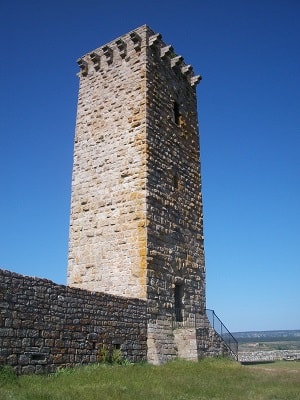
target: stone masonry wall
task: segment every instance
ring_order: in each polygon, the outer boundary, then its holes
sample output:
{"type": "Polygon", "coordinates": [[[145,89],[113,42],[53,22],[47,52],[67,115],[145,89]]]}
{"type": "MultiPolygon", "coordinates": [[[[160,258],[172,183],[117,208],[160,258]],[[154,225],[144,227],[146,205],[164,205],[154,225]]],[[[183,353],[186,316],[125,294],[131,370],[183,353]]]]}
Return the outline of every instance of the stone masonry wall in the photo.
{"type": "Polygon", "coordinates": [[[236,359],[237,355],[232,352],[230,348],[229,348],[211,325],[209,320],[205,314],[201,319],[197,325],[197,340],[198,356],[199,358],[203,357],[207,357],[226,356],[236,359]]]}
{"type": "Polygon", "coordinates": [[[242,363],[249,363],[264,362],[280,360],[295,360],[300,361],[300,351],[298,350],[271,350],[267,351],[259,351],[243,352],[239,352],[238,356],[238,360],[242,363]]]}
{"type": "Polygon", "coordinates": [[[147,242],[147,287],[148,308],[151,332],[148,336],[148,358],[164,360],[172,358],[174,353],[185,354],[187,358],[197,358],[196,331],[180,329],[175,332],[171,327],[177,311],[181,313],[183,322],[203,313],[205,309],[205,273],[203,239],[199,138],[197,114],[196,83],[199,78],[195,77],[191,66],[186,64],[182,57],[177,55],[172,47],[165,44],[159,35],[153,35],[149,40],[147,51],[147,71],[146,75],[147,89],[147,242]],[[177,301],[182,309],[176,311],[175,286],[180,287],[181,299],[177,301]]]}
{"type": "Polygon", "coordinates": [[[7,364],[13,366],[17,373],[30,373],[53,372],[57,367],[78,365],[99,361],[102,347],[113,348],[119,348],[124,356],[133,362],[145,360],[147,352],[146,302],[142,300],[118,297],[106,294],[96,293],[55,284],[47,280],[23,276],[4,270],[0,270],[0,364],[7,364]]]}
{"type": "Polygon", "coordinates": [[[167,46],[160,38],[148,48],[147,67],[147,177],[147,209],[148,229],[147,233],[148,277],[148,298],[153,307],[159,302],[161,314],[164,318],[174,310],[174,288],[176,284],[182,286],[183,318],[189,320],[189,314],[202,313],[205,308],[205,277],[202,214],[199,141],[196,92],[192,67],[186,65],[182,57],[176,54],[171,46],[167,46]]]}
{"type": "Polygon", "coordinates": [[[69,249],[68,284],[75,287],[129,297],[146,298],[146,131],[146,36],[147,30],[144,26],[113,41],[83,56],[78,62],[81,68],[74,151],[69,249]]]}

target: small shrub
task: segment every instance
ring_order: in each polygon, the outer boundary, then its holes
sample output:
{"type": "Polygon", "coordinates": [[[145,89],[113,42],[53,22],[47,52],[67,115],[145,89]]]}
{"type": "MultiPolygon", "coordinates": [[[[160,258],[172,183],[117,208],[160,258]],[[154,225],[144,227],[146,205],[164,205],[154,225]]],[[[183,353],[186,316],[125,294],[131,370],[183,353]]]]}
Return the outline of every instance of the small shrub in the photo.
{"type": "Polygon", "coordinates": [[[100,363],[109,364],[128,364],[128,363],[124,358],[120,349],[111,349],[104,345],[99,351],[99,361],[100,363]]]}
{"type": "Polygon", "coordinates": [[[122,364],[124,363],[124,359],[122,353],[120,349],[113,349],[112,355],[111,356],[111,360],[112,364],[122,364]]]}
{"type": "Polygon", "coordinates": [[[106,347],[108,346],[103,345],[102,348],[99,349],[98,355],[98,359],[100,363],[105,363],[103,364],[110,363],[111,363],[111,357],[110,350],[106,347]]]}
{"type": "Polygon", "coordinates": [[[15,383],[17,379],[17,376],[14,371],[12,367],[7,365],[0,365],[0,386],[3,386],[8,384],[15,383]]]}

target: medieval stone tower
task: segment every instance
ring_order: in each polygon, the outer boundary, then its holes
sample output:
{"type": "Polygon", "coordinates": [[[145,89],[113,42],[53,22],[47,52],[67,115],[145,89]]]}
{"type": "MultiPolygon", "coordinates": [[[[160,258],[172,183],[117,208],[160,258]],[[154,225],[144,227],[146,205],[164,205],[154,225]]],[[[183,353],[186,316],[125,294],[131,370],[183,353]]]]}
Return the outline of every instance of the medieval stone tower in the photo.
{"type": "Polygon", "coordinates": [[[200,79],[171,46],[164,43],[160,34],[156,34],[145,25],[83,56],[78,62],[80,69],[80,80],[73,169],[69,251],[68,282],[70,286],[122,296],[147,299],[148,329],[148,359],[154,363],[178,356],[197,359],[201,346],[201,336],[198,329],[205,317],[205,282],[199,144],[196,95],[196,85],[200,79]]]}

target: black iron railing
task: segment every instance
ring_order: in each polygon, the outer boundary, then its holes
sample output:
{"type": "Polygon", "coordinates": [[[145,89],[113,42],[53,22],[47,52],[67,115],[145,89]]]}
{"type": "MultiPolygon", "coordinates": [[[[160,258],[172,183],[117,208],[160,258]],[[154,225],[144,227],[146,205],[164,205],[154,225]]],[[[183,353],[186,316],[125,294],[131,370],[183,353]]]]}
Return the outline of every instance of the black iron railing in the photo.
{"type": "Polygon", "coordinates": [[[211,325],[216,332],[221,338],[226,345],[230,350],[237,360],[238,356],[238,342],[233,336],[222,322],[215,313],[214,310],[206,309],[206,314],[209,321],[211,325]]]}

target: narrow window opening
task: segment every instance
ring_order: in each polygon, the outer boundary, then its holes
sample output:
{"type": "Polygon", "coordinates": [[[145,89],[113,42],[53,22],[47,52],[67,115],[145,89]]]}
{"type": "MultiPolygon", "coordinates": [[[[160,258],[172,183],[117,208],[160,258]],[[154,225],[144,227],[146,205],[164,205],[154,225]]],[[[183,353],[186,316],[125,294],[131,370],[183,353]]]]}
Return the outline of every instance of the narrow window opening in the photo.
{"type": "Polygon", "coordinates": [[[114,344],[113,347],[115,350],[120,350],[121,346],[121,344],[114,344]]]}
{"type": "Polygon", "coordinates": [[[174,293],[175,307],[175,318],[177,322],[182,322],[183,320],[183,302],[182,304],[183,296],[183,285],[176,284],[175,287],[174,293]]]}
{"type": "Polygon", "coordinates": [[[174,189],[178,189],[179,185],[179,178],[177,174],[176,173],[173,177],[173,185],[174,189]]]}
{"type": "Polygon", "coordinates": [[[180,113],[179,104],[176,102],[175,101],[173,106],[174,116],[174,122],[178,125],[182,124],[181,123],[181,117],[180,113]]]}

